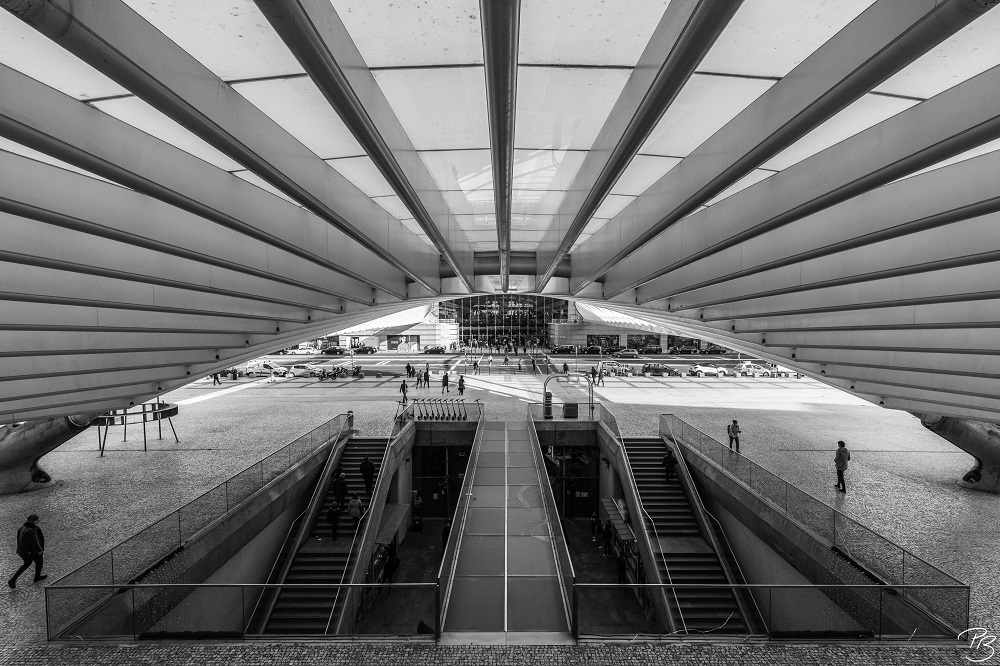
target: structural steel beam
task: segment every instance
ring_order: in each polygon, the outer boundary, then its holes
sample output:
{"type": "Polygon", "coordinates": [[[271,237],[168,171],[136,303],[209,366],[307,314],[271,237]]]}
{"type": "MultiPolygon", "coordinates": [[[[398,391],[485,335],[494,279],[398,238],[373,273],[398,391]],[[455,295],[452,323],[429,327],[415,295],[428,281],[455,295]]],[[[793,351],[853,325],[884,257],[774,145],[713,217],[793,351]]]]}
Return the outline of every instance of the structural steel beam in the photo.
{"type": "Polygon", "coordinates": [[[519,30],[520,0],[480,0],[480,5],[491,147],[492,169],[501,283],[501,291],[505,293],[509,290],[513,168],[519,30]]]}
{"type": "Polygon", "coordinates": [[[424,245],[396,219],[376,214],[373,203],[366,195],[218,77],[120,0],[0,0],[0,4],[31,26],[270,183],[422,286],[437,294],[436,260],[418,267],[402,259],[413,252],[407,245],[424,245]],[[383,233],[391,233],[392,245],[383,233]]]}
{"type": "Polygon", "coordinates": [[[543,267],[536,289],[542,290],[571,249],[591,218],[723,30],[742,4],[742,0],[685,0],[670,3],[584,161],[560,206],[554,223],[539,245],[539,262],[543,267]]]}
{"type": "Polygon", "coordinates": [[[259,8],[364,149],[400,199],[468,290],[475,291],[472,276],[472,249],[465,235],[366,64],[362,56],[333,6],[328,0],[255,0],[259,8]]]}
{"type": "Polygon", "coordinates": [[[987,0],[914,0],[902,3],[891,0],[879,0],[834,36],[678,164],[608,224],[574,252],[572,289],[575,293],[606,274],[616,264],[769,159],[988,10],[992,3],[987,0]]]}
{"type": "MultiPolygon", "coordinates": [[[[0,65],[0,88],[6,93],[0,97],[0,135],[106,178],[307,261],[354,278],[401,298],[407,293],[403,272],[382,262],[376,254],[311,213],[106,114],[42,84],[10,68],[0,65]]],[[[109,214],[109,219],[127,218],[128,210],[102,206],[87,189],[106,194],[106,188],[93,178],[77,179],[62,178],[60,182],[69,183],[82,206],[92,206],[109,214]]],[[[250,251],[250,247],[214,231],[203,222],[186,217],[187,225],[200,223],[201,231],[190,240],[214,248],[219,242],[232,243],[231,252],[250,251]]],[[[20,188],[9,202],[17,203],[19,195],[30,196],[44,181],[33,188],[20,188]]],[[[427,252],[427,260],[437,266],[438,255],[427,252]]],[[[398,250],[405,257],[409,251],[404,246],[398,250]]],[[[11,212],[22,213],[6,204],[11,212]]],[[[422,242],[415,245],[429,250],[422,242]]],[[[372,209],[377,205],[367,200],[372,209]]]]}
{"type": "Polygon", "coordinates": [[[766,262],[772,267],[794,263],[798,254],[814,257],[1000,209],[1000,187],[980,177],[1000,166],[1000,159],[992,153],[897,182],[892,181],[1000,137],[1000,111],[993,102],[994,92],[1000,85],[1000,67],[995,67],[817,154],[670,227],[605,276],[605,295],[615,294],[644,282],[637,292],[640,303],[678,293],[692,286],[747,275],[766,262]]]}

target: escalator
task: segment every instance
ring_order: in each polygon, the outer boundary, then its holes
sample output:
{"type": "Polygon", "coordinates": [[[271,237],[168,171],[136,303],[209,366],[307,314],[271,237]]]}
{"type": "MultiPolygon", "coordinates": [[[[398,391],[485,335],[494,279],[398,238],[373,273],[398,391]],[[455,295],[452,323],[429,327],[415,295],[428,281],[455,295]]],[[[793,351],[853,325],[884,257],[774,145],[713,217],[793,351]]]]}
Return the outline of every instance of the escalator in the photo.
{"type": "MultiPolygon", "coordinates": [[[[712,535],[704,534],[682,484],[688,483],[680,472],[666,487],[662,458],[667,450],[665,442],[658,437],[648,438],[628,438],[623,440],[640,500],[655,529],[650,535],[656,551],[655,556],[661,582],[677,584],[725,585],[731,583],[713,545],[716,541],[712,535]]],[[[739,603],[730,589],[713,589],[679,588],[666,595],[676,626],[691,632],[734,633],[751,633],[739,603]]]]}
{"type": "MultiPolygon", "coordinates": [[[[327,514],[334,498],[332,490],[327,492],[322,505],[309,529],[308,539],[304,540],[294,557],[283,584],[339,584],[343,580],[349,580],[357,552],[362,544],[356,544],[353,553],[351,549],[354,533],[354,522],[344,511],[338,525],[338,539],[332,540],[332,529],[327,520],[327,514]]],[[[329,588],[323,589],[298,588],[281,590],[266,622],[264,634],[305,635],[327,633],[327,628],[336,626],[337,614],[334,603],[339,607],[347,596],[329,588]]],[[[369,507],[371,498],[365,492],[364,482],[360,472],[360,464],[366,455],[376,464],[383,459],[387,445],[386,439],[352,438],[347,444],[340,459],[348,484],[348,497],[357,493],[365,508],[369,507]]]]}

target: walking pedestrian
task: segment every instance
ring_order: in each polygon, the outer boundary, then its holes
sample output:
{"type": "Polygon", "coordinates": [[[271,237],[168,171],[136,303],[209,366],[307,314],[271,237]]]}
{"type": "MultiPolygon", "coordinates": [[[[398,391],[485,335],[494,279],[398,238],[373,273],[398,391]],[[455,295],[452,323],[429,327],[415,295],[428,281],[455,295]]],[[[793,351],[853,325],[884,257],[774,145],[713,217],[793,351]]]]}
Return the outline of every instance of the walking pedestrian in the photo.
{"type": "Polygon", "coordinates": [[[533,356],[531,359],[532,370],[533,374],[537,374],[537,364],[536,360],[533,356]]]}
{"type": "Polygon", "coordinates": [[[607,520],[604,525],[602,534],[603,552],[604,556],[607,557],[611,555],[612,549],[612,542],[614,530],[613,523],[609,520],[607,520]]]}
{"type": "Polygon", "coordinates": [[[488,370],[489,368],[490,374],[491,372],[492,365],[493,361],[493,357],[491,353],[487,358],[488,370]]]}
{"type": "Polygon", "coordinates": [[[22,560],[23,564],[8,581],[8,587],[15,588],[18,577],[34,563],[35,570],[33,582],[39,582],[47,578],[47,574],[42,576],[44,544],[44,536],[37,523],[40,519],[37,514],[30,514],[23,525],[18,528],[16,535],[16,553],[22,560]]]}
{"type": "Polygon", "coordinates": [[[593,383],[596,384],[597,376],[597,370],[595,366],[592,366],[591,371],[591,378],[593,383]]]}
{"type": "Polygon", "coordinates": [[[406,371],[406,376],[411,378],[412,374],[412,367],[410,363],[407,363],[405,367],[406,371]]]}
{"type": "Polygon", "coordinates": [[[339,522],[343,511],[343,509],[341,505],[335,498],[327,514],[327,520],[331,527],[331,540],[337,540],[337,535],[339,522]]]}
{"type": "Polygon", "coordinates": [[[221,385],[221,381],[219,375],[219,373],[214,373],[212,374],[213,380],[213,386],[216,385],[221,385]]]}
{"type": "Polygon", "coordinates": [[[424,388],[429,388],[430,386],[430,375],[429,370],[425,370],[424,375],[424,388]]]}
{"type": "Polygon", "coordinates": [[[737,420],[734,419],[731,424],[727,426],[727,431],[729,438],[729,447],[732,451],[734,442],[735,442],[735,449],[736,453],[740,453],[740,441],[739,436],[741,432],[737,420]]]}
{"type": "Polygon", "coordinates": [[[509,355],[505,355],[504,358],[503,362],[503,366],[505,367],[509,366],[509,355]]]}
{"type": "Polygon", "coordinates": [[[450,520],[447,520],[442,531],[441,540],[442,538],[442,549],[444,550],[447,546],[449,536],[451,527],[452,524],[450,520]]]}
{"type": "Polygon", "coordinates": [[[446,371],[442,376],[442,393],[446,392],[450,392],[449,383],[449,375],[446,371]]]}
{"type": "Polygon", "coordinates": [[[360,471],[363,478],[367,495],[371,496],[372,490],[374,485],[375,471],[375,466],[368,456],[364,456],[363,460],[360,464],[360,471]]]}
{"type": "Polygon", "coordinates": [[[348,493],[348,485],[346,479],[346,474],[342,472],[331,484],[331,489],[338,504],[342,505],[346,502],[346,498],[348,493]]]}
{"type": "Polygon", "coordinates": [[[670,478],[674,475],[675,471],[676,460],[671,449],[668,449],[661,461],[664,469],[666,480],[666,487],[670,487],[670,478]]]}
{"type": "Polygon", "coordinates": [[[419,388],[418,389],[422,387],[423,379],[423,374],[418,372],[417,374],[416,372],[416,381],[415,388],[419,388]]]}
{"type": "Polygon", "coordinates": [[[404,379],[401,384],[399,388],[399,392],[401,392],[403,396],[402,402],[405,406],[407,403],[407,391],[408,389],[406,380],[404,379]]]}
{"type": "Polygon", "coordinates": [[[851,457],[850,453],[846,446],[845,442],[841,440],[838,443],[838,447],[834,459],[837,472],[837,483],[835,487],[842,492],[846,493],[846,488],[844,474],[848,467],[848,462],[851,457]]]}
{"type": "Polygon", "coordinates": [[[473,373],[477,375],[479,374],[479,365],[478,360],[474,360],[473,365],[473,373]]]}
{"type": "Polygon", "coordinates": [[[595,510],[590,518],[592,538],[592,541],[596,541],[596,539],[601,528],[600,520],[597,512],[595,510]]]}
{"type": "Polygon", "coordinates": [[[356,532],[360,523],[360,518],[363,511],[363,505],[358,495],[354,494],[351,500],[348,504],[348,514],[354,521],[354,528],[356,532]]]}
{"type": "Polygon", "coordinates": [[[605,384],[604,382],[605,372],[602,367],[602,369],[598,371],[597,385],[602,386],[606,385],[605,384]]]}
{"type": "Polygon", "coordinates": [[[458,383],[458,391],[460,395],[464,395],[465,385],[464,375],[460,375],[460,377],[458,383]]]}
{"type": "Polygon", "coordinates": [[[568,374],[569,370],[568,365],[565,361],[563,365],[563,373],[568,374]]]}

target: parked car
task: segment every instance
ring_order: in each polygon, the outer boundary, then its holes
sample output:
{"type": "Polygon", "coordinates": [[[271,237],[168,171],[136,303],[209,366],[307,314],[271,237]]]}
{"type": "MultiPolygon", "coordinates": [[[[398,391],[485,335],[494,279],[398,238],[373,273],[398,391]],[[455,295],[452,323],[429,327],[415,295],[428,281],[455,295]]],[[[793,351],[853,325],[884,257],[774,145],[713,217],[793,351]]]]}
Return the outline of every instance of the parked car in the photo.
{"type": "Polygon", "coordinates": [[[773,365],[772,370],[774,376],[779,376],[800,378],[803,376],[799,371],[785,367],[777,365],[773,365]]]}
{"type": "Polygon", "coordinates": [[[344,355],[346,350],[342,347],[338,346],[330,346],[323,350],[323,355],[344,355]]]}
{"type": "Polygon", "coordinates": [[[291,377],[296,377],[307,376],[311,377],[317,375],[319,371],[314,365],[308,364],[293,364],[288,370],[287,374],[291,377]]]}
{"type": "Polygon", "coordinates": [[[366,345],[357,347],[353,350],[355,354],[374,354],[378,352],[378,349],[374,347],[366,345]]]}
{"type": "Polygon", "coordinates": [[[662,347],[658,345],[647,345],[642,348],[641,351],[642,354],[662,354],[662,347]]]}
{"type": "Polygon", "coordinates": [[[635,372],[632,366],[614,361],[605,361],[600,364],[598,369],[604,372],[605,376],[626,376],[631,375],[635,372]]]}
{"type": "Polygon", "coordinates": [[[270,353],[273,355],[284,355],[288,352],[284,349],[280,349],[270,353]]]}
{"type": "Polygon", "coordinates": [[[708,375],[722,377],[726,377],[729,373],[728,369],[710,363],[702,364],[696,363],[691,365],[688,371],[688,375],[702,377],[708,375]]]}
{"type": "Polygon", "coordinates": [[[288,371],[285,367],[270,361],[256,361],[248,364],[245,374],[249,377],[278,375],[284,377],[288,371]]]}
{"type": "Polygon", "coordinates": [[[615,352],[611,355],[616,358],[638,358],[639,354],[635,349],[624,349],[615,352]]]}
{"type": "Polygon", "coordinates": [[[316,349],[312,347],[298,347],[293,349],[288,353],[299,355],[309,355],[318,353],[316,349]]]}
{"type": "Polygon", "coordinates": [[[649,364],[644,364],[641,369],[641,374],[649,374],[655,376],[679,376],[682,374],[672,367],[664,364],[656,363],[651,363],[649,364]]]}
{"type": "Polygon", "coordinates": [[[612,345],[604,348],[604,354],[612,355],[617,352],[626,349],[625,347],[618,345],[612,345]]]}
{"type": "Polygon", "coordinates": [[[563,354],[573,354],[577,353],[577,349],[575,345],[562,345],[556,347],[552,349],[551,353],[554,355],[563,354]]]}
{"type": "Polygon", "coordinates": [[[672,348],[670,352],[672,354],[682,355],[699,354],[700,350],[696,346],[690,345],[683,345],[672,348]]]}
{"type": "Polygon", "coordinates": [[[722,354],[728,352],[725,348],[719,345],[713,344],[708,344],[704,349],[700,350],[700,353],[705,354],[722,354]]]}
{"type": "Polygon", "coordinates": [[[734,368],[734,373],[740,376],[758,376],[769,377],[773,375],[770,368],[746,361],[743,361],[734,368]]]}
{"type": "Polygon", "coordinates": [[[433,346],[424,347],[423,352],[425,354],[442,354],[446,353],[445,346],[435,345],[433,346]]]}
{"type": "Polygon", "coordinates": [[[592,345],[580,351],[582,354],[597,355],[602,355],[603,351],[602,347],[598,345],[592,345]]]}

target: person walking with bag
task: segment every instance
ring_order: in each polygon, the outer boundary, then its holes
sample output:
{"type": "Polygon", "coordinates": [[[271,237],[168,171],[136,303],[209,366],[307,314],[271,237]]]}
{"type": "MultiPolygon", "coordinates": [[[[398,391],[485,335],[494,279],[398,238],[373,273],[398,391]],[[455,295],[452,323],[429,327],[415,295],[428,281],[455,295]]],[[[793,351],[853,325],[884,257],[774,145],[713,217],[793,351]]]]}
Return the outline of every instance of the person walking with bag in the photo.
{"type": "Polygon", "coordinates": [[[732,451],[734,442],[735,442],[735,449],[736,453],[740,453],[740,445],[739,436],[741,432],[737,420],[734,419],[731,424],[727,426],[727,433],[729,437],[729,447],[732,451]]]}
{"type": "Polygon", "coordinates": [[[22,559],[23,564],[8,581],[8,586],[13,589],[19,576],[34,563],[35,569],[34,582],[39,582],[47,578],[47,574],[42,576],[44,544],[44,537],[41,530],[37,525],[40,517],[36,514],[30,514],[23,525],[18,528],[16,535],[16,554],[22,559]]]}
{"type": "Polygon", "coordinates": [[[363,505],[357,494],[354,494],[348,505],[348,515],[353,519],[355,532],[358,528],[360,523],[360,518],[363,511],[363,505]]]}
{"type": "Polygon", "coordinates": [[[442,376],[442,393],[450,392],[449,383],[449,375],[446,370],[442,376]]]}
{"type": "Polygon", "coordinates": [[[374,483],[376,469],[373,463],[368,456],[364,456],[363,460],[360,464],[360,472],[363,478],[367,495],[371,496],[374,483]]]}
{"type": "Polygon", "coordinates": [[[327,520],[331,527],[332,535],[332,541],[337,539],[338,526],[343,510],[339,502],[335,498],[327,514],[327,520]]]}
{"type": "Polygon", "coordinates": [[[460,377],[458,383],[458,391],[460,395],[464,395],[465,385],[464,375],[460,375],[460,377]]]}
{"type": "Polygon", "coordinates": [[[403,397],[402,401],[403,405],[407,405],[407,391],[408,389],[406,380],[404,379],[401,384],[399,390],[402,393],[403,397]]]}
{"type": "Polygon", "coordinates": [[[844,474],[848,467],[848,462],[851,458],[850,452],[846,447],[846,443],[842,440],[838,442],[838,448],[836,452],[834,460],[837,473],[837,482],[834,487],[840,491],[846,493],[846,488],[844,474]]]}

